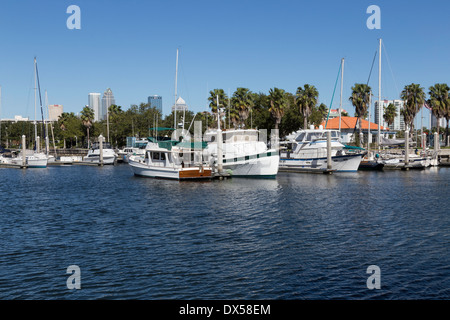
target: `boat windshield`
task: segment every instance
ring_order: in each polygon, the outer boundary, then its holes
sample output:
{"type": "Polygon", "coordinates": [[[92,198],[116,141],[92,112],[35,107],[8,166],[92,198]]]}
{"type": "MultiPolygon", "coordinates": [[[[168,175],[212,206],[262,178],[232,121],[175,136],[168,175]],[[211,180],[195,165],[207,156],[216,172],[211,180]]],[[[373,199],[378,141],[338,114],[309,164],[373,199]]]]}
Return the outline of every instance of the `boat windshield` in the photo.
{"type": "MultiPolygon", "coordinates": [[[[307,133],[306,138],[305,140],[309,142],[311,141],[320,140],[326,140],[327,138],[327,131],[323,131],[325,132],[315,132],[307,133]]],[[[340,136],[339,135],[338,131],[330,131],[331,133],[331,137],[332,139],[336,139],[340,136]]],[[[295,140],[299,141],[298,139],[295,140]]]]}
{"type": "MultiPolygon", "coordinates": [[[[103,142],[103,148],[106,149],[112,149],[111,144],[107,142],[103,142]]],[[[100,145],[99,142],[94,142],[92,146],[92,149],[99,149],[100,145]]]]}

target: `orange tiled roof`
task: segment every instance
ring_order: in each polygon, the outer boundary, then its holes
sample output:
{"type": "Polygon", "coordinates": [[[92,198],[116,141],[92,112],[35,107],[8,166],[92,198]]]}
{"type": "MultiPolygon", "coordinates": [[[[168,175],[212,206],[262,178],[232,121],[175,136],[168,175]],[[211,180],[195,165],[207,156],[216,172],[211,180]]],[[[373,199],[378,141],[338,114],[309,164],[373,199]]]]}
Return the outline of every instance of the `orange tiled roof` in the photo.
{"type": "MultiPolygon", "coordinates": [[[[355,129],[358,117],[341,117],[341,129],[355,129]]],[[[337,118],[329,119],[328,121],[326,129],[339,129],[339,117],[335,117],[337,118]]],[[[362,119],[361,121],[363,131],[364,130],[368,130],[369,122],[369,121],[362,119]]],[[[373,130],[378,130],[378,125],[375,123],[370,122],[370,129],[373,130]]],[[[323,121],[321,125],[325,128],[326,121],[327,120],[323,121]]],[[[389,130],[389,128],[384,128],[386,127],[381,126],[381,130],[389,130]]]]}

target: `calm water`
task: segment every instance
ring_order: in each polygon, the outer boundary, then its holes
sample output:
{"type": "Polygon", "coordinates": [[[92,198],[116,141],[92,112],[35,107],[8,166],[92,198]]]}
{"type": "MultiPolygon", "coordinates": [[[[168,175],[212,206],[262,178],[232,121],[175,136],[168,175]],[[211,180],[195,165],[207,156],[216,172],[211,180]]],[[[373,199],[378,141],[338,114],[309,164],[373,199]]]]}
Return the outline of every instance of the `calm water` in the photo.
{"type": "Polygon", "coordinates": [[[207,182],[178,182],[134,177],[127,164],[113,167],[54,167],[32,170],[0,169],[0,236],[0,299],[450,299],[450,205],[449,194],[450,168],[434,168],[423,171],[361,172],[348,174],[318,175],[280,173],[276,180],[238,179],[207,182]],[[381,270],[381,290],[369,290],[366,285],[368,265],[377,265],[381,270]],[[65,284],[70,275],[65,272],[69,265],[78,265],[81,270],[81,290],[69,290],[65,284]]]}

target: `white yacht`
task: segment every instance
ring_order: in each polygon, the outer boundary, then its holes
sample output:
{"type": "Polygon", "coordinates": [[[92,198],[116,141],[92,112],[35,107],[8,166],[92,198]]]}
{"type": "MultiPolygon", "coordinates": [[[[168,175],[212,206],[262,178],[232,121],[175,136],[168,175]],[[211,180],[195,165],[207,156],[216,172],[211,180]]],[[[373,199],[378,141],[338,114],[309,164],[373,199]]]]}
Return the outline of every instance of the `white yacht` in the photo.
{"type": "Polygon", "coordinates": [[[145,155],[145,148],[148,142],[148,139],[137,139],[133,137],[131,138],[127,138],[127,145],[128,146],[123,149],[118,151],[118,156],[121,157],[122,161],[128,164],[130,156],[134,155],[143,156],[145,155]],[[135,140],[128,144],[128,143],[128,139],[130,139],[135,140]]]}
{"type": "Polygon", "coordinates": [[[331,149],[332,171],[337,172],[356,172],[360,164],[363,154],[358,152],[352,152],[345,147],[339,140],[339,131],[335,130],[325,130],[320,125],[319,129],[315,129],[299,130],[286,137],[285,141],[279,143],[284,146],[280,154],[280,171],[309,172],[324,172],[327,168],[327,132],[331,131],[331,149]]]}
{"type": "Polygon", "coordinates": [[[181,180],[208,179],[212,179],[212,171],[210,167],[204,165],[201,156],[201,151],[193,151],[190,146],[185,148],[177,142],[171,141],[164,141],[162,142],[149,142],[146,147],[144,156],[136,155],[129,156],[129,163],[135,175],[147,177],[168,179],[181,180]]]}
{"type": "MultiPolygon", "coordinates": [[[[25,165],[29,168],[46,168],[48,163],[48,156],[43,153],[36,153],[32,150],[26,150],[25,155],[25,165]]],[[[22,152],[16,157],[9,158],[3,157],[0,161],[0,162],[4,164],[21,165],[23,164],[23,154],[22,152]]]]}
{"type": "MultiPolygon", "coordinates": [[[[105,142],[103,142],[103,164],[106,165],[113,165],[117,159],[117,155],[114,150],[109,143],[105,142]]],[[[90,150],[88,152],[87,156],[83,157],[83,162],[87,162],[100,163],[100,145],[98,142],[94,142],[90,150]]]]}
{"type": "MultiPolygon", "coordinates": [[[[272,149],[268,149],[267,144],[263,141],[259,141],[259,131],[255,129],[233,129],[231,130],[226,130],[222,132],[223,138],[222,150],[223,158],[222,164],[223,170],[230,173],[232,177],[267,177],[269,178],[277,176],[280,158],[278,150],[272,149]]],[[[217,163],[217,130],[210,130],[204,133],[204,139],[207,143],[207,147],[203,151],[204,158],[212,166],[217,163]]]]}

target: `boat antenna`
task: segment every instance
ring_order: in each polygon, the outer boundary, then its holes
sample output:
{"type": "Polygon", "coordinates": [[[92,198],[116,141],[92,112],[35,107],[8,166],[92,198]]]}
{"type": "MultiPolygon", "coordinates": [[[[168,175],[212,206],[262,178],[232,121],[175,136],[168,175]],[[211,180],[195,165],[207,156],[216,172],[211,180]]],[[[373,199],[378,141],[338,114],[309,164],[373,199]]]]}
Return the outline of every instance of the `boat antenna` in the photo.
{"type": "Polygon", "coordinates": [[[335,84],[333,93],[329,109],[325,126],[325,130],[327,128],[327,124],[328,122],[331,109],[335,93],[337,85],[339,80],[339,76],[341,72],[342,68],[342,63],[341,61],[337,77],[335,84]]]}

